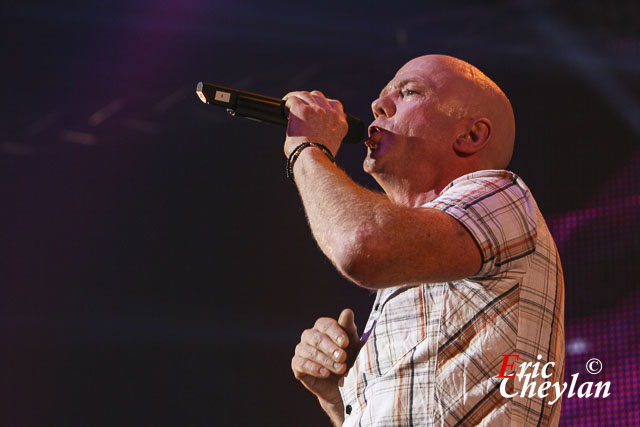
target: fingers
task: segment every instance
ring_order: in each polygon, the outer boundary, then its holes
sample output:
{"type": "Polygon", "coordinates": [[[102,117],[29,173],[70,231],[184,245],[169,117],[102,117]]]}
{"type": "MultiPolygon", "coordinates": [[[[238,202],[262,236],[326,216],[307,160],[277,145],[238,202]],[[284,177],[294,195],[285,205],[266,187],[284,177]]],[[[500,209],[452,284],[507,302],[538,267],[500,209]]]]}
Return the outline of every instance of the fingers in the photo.
{"type": "MultiPolygon", "coordinates": [[[[319,352],[337,362],[343,362],[346,358],[346,352],[327,335],[324,333],[319,331],[315,329],[309,329],[304,331],[301,338],[301,344],[306,345],[318,350],[319,352]]],[[[346,344],[347,340],[345,335],[341,341],[346,344]]],[[[314,359],[318,360],[320,359],[316,358],[314,359]]]]}
{"type": "Polygon", "coordinates": [[[351,324],[355,324],[354,319],[354,314],[352,310],[348,308],[344,308],[346,309],[343,309],[338,319],[338,323],[343,329],[347,329],[351,324]]]}
{"type": "Polygon", "coordinates": [[[328,101],[332,108],[337,112],[342,115],[345,115],[342,103],[340,101],[332,99],[328,99],[328,101]]]}
{"type": "Polygon", "coordinates": [[[320,318],[316,322],[313,328],[305,330],[302,334],[300,343],[296,346],[294,358],[292,360],[292,368],[297,376],[305,374],[321,378],[326,378],[330,372],[339,375],[343,374],[346,370],[347,353],[345,349],[349,343],[349,339],[348,335],[335,319],[327,318],[320,318]]]}
{"type": "Polygon", "coordinates": [[[308,105],[304,100],[297,96],[293,95],[295,93],[290,93],[284,98],[283,98],[286,102],[285,101],[285,106],[288,110],[299,109],[304,107],[308,105]]]}
{"type": "Polygon", "coordinates": [[[321,91],[315,90],[311,92],[299,91],[291,92],[284,96],[285,106],[289,109],[295,108],[296,106],[300,107],[306,105],[326,110],[333,111],[344,114],[342,105],[339,101],[332,99],[327,99],[321,91]]]}
{"type": "Polygon", "coordinates": [[[318,364],[309,359],[296,355],[295,354],[292,360],[291,367],[294,373],[295,377],[299,380],[305,375],[309,375],[313,377],[324,378],[328,377],[330,375],[330,371],[318,364]]]}
{"type": "Polygon", "coordinates": [[[344,115],[343,107],[341,102],[334,99],[330,99],[326,98],[324,94],[320,91],[314,90],[311,94],[317,105],[321,106],[324,110],[333,111],[340,116],[344,115]]]}
{"type": "Polygon", "coordinates": [[[290,108],[289,102],[293,100],[298,100],[302,102],[297,105],[303,105],[312,106],[317,105],[313,97],[308,92],[302,91],[295,91],[289,93],[282,98],[286,101],[285,105],[290,108]]]}
{"type": "Polygon", "coordinates": [[[348,344],[348,337],[344,330],[337,321],[331,318],[319,318],[316,322],[313,329],[321,332],[331,338],[334,343],[340,347],[345,348],[348,344]]]}
{"type": "Polygon", "coordinates": [[[325,97],[323,93],[317,90],[313,90],[310,94],[313,98],[317,105],[318,105],[325,109],[329,110],[333,110],[334,108],[330,105],[329,100],[325,97]]]}
{"type": "Polygon", "coordinates": [[[313,328],[305,330],[302,334],[300,343],[296,346],[294,356],[291,362],[291,366],[296,378],[304,383],[310,389],[314,388],[311,378],[328,379],[332,373],[340,377],[345,374],[347,370],[352,364],[361,344],[357,332],[357,327],[354,320],[354,312],[350,309],[344,309],[337,320],[329,318],[321,318],[317,320],[313,328]]]}
{"type": "Polygon", "coordinates": [[[349,341],[349,346],[356,346],[360,341],[359,336],[357,330],[357,326],[355,323],[354,314],[352,310],[346,307],[341,313],[338,320],[338,325],[347,333],[349,341]]]}
{"type": "Polygon", "coordinates": [[[328,355],[316,348],[304,343],[299,343],[296,348],[295,355],[305,360],[312,362],[309,368],[315,372],[317,372],[324,377],[324,373],[323,368],[339,375],[346,371],[346,367],[345,360],[337,361],[341,359],[346,359],[346,354],[343,350],[338,350],[331,356],[328,355]]]}

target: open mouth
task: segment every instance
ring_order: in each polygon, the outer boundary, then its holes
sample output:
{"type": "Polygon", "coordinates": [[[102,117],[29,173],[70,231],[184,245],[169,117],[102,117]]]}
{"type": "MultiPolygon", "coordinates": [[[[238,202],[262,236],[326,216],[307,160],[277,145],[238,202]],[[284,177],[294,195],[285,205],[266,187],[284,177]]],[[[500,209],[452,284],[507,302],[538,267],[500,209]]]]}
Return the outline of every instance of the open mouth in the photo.
{"type": "Polygon", "coordinates": [[[380,142],[383,135],[382,132],[384,130],[376,126],[370,126],[368,130],[370,136],[365,140],[365,144],[372,152],[379,148],[380,142]]]}

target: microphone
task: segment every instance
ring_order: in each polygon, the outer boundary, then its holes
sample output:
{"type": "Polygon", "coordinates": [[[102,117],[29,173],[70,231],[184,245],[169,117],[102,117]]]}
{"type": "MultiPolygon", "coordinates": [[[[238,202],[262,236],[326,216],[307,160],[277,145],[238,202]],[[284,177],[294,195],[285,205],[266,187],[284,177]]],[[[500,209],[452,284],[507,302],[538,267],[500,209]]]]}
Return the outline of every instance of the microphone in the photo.
{"type": "MultiPolygon", "coordinates": [[[[287,127],[288,119],[285,110],[285,100],[229,88],[209,83],[199,82],[196,89],[197,94],[203,103],[224,107],[230,115],[243,117],[254,120],[283,126],[287,127]]],[[[359,118],[346,114],[346,119],[349,127],[342,143],[359,143],[363,138],[365,131],[365,126],[359,118]]]]}

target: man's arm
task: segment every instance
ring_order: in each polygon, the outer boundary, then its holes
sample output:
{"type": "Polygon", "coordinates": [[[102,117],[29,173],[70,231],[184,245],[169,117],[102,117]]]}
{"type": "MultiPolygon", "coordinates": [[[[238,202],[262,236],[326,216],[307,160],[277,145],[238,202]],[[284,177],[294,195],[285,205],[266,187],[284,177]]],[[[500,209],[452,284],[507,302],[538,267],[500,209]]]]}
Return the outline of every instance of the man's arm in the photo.
{"type": "MultiPolygon", "coordinates": [[[[467,229],[455,219],[436,209],[403,207],[393,203],[388,197],[364,188],[353,181],[317,148],[309,147],[302,151],[294,165],[295,181],[302,199],[312,232],[323,252],[346,277],[367,288],[382,288],[396,285],[455,280],[468,277],[479,271],[483,260],[480,249],[467,229]]],[[[285,147],[286,156],[303,141],[320,142],[336,154],[346,131],[346,123],[342,106],[338,101],[326,99],[321,92],[293,92],[285,97],[290,112],[285,147]]]]}
{"type": "Polygon", "coordinates": [[[344,406],[342,401],[335,404],[323,401],[319,399],[320,404],[322,408],[328,416],[335,427],[341,427],[344,422],[344,406]]]}
{"type": "Polygon", "coordinates": [[[475,241],[465,227],[452,217],[436,209],[422,208],[408,208],[397,205],[383,195],[364,188],[354,182],[319,150],[308,148],[301,153],[295,165],[294,172],[296,181],[312,231],[321,249],[343,274],[362,286],[370,288],[382,288],[402,284],[448,281],[468,277],[480,270],[482,260],[480,251],[475,241]]]}

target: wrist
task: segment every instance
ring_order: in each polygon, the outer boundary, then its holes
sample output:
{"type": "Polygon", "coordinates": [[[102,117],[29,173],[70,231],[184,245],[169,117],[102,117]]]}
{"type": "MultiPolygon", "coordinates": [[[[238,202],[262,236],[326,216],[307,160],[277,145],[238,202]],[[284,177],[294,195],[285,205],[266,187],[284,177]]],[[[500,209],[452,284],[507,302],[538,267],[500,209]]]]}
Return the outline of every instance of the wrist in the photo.
{"type": "Polygon", "coordinates": [[[341,426],[344,421],[344,406],[341,398],[335,402],[331,402],[318,397],[319,402],[322,408],[330,418],[334,425],[341,426]]]}
{"type": "Polygon", "coordinates": [[[287,176],[291,181],[295,183],[294,169],[296,164],[299,164],[301,159],[303,164],[305,162],[304,158],[319,157],[328,160],[332,163],[336,162],[330,150],[325,146],[321,144],[312,142],[303,142],[294,149],[288,157],[286,170],[287,176]]]}
{"type": "Polygon", "coordinates": [[[341,397],[339,396],[337,400],[333,401],[334,400],[327,400],[320,397],[318,397],[318,400],[323,408],[328,408],[333,410],[338,409],[341,413],[344,409],[344,407],[343,402],[341,397]]]}

